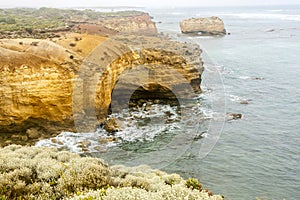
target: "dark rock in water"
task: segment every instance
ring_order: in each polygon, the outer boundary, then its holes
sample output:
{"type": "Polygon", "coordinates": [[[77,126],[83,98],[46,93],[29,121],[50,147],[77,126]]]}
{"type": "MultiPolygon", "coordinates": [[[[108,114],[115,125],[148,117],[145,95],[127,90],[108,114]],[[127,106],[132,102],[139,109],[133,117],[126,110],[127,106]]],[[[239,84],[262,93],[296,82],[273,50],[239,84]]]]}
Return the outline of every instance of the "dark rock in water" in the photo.
{"type": "Polygon", "coordinates": [[[242,100],[241,99],[240,104],[245,104],[243,105],[249,104],[249,101],[247,100],[242,100]]]}
{"type": "Polygon", "coordinates": [[[108,119],[105,123],[104,128],[108,133],[112,133],[117,132],[121,130],[122,130],[122,124],[120,120],[119,122],[119,120],[115,118],[112,118],[108,119]]]}
{"type": "Polygon", "coordinates": [[[192,18],[181,21],[180,24],[181,32],[187,34],[194,34],[201,33],[201,35],[224,35],[227,33],[226,32],[223,21],[219,18],[214,16],[206,18],[192,18]]]}
{"type": "Polygon", "coordinates": [[[144,110],[147,111],[151,110],[151,103],[149,102],[147,102],[145,107],[144,110]]]}
{"type": "Polygon", "coordinates": [[[264,78],[262,77],[255,77],[251,79],[255,80],[264,80],[264,78]]]}
{"type": "Polygon", "coordinates": [[[242,118],[242,114],[234,113],[228,113],[226,116],[227,121],[241,119],[242,118]]]}
{"type": "Polygon", "coordinates": [[[267,32],[274,32],[276,30],[274,29],[270,29],[270,30],[265,31],[267,32]]]}
{"type": "Polygon", "coordinates": [[[159,104],[160,102],[160,100],[159,99],[155,99],[154,102],[154,104],[159,104]]]}

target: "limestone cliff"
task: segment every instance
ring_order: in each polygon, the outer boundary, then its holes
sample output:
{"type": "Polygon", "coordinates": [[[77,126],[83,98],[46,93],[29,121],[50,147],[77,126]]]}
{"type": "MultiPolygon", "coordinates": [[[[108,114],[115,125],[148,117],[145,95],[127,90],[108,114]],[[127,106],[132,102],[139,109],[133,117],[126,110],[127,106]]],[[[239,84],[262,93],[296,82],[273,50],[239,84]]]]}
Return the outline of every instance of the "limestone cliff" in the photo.
{"type": "Polygon", "coordinates": [[[0,103],[0,133],[22,133],[24,139],[29,136],[25,134],[27,129],[36,128],[42,133],[46,135],[51,134],[55,134],[63,130],[69,130],[76,131],[73,124],[72,113],[72,84],[75,76],[80,64],[87,53],[86,50],[90,51],[105,38],[98,36],[76,35],[72,37],[68,35],[68,39],[58,41],[61,45],[55,43],[47,40],[27,39],[16,39],[0,40],[0,103]],[[76,43],[77,47],[70,47],[70,40],[75,43],[75,39],[80,37],[82,39],[76,43]]]}
{"type": "Polygon", "coordinates": [[[83,33],[96,34],[108,35],[125,34],[147,35],[149,36],[158,34],[156,26],[154,22],[152,21],[150,16],[146,13],[137,13],[136,15],[122,16],[110,17],[102,19],[96,20],[73,20],[72,22],[74,25],[72,29],[77,32],[83,33]]]}
{"type": "Polygon", "coordinates": [[[94,35],[71,34],[65,35],[63,39],[49,40],[27,39],[18,39],[0,40],[0,127],[0,133],[21,133],[20,138],[27,140],[33,128],[42,132],[44,137],[55,135],[63,131],[89,131],[105,120],[111,103],[114,90],[117,99],[121,96],[130,96],[137,88],[142,87],[144,91],[134,98],[142,98],[145,91],[157,93],[156,98],[169,98],[167,91],[177,91],[178,98],[201,92],[200,88],[201,74],[203,69],[200,57],[201,51],[198,46],[177,42],[155,37],[139,37],[135,36],[119,37],[112,42],[106,38],[94,35]],[[131,70],[138,74],[134,79],[129,75],[122,79],[122,75],[131,70]],[[147,80],[143,79],[144,73],[141,69],[147,69],[147,80]],[[155,88],[164,88],[168,90],[160,90],[155,88]]]}
{"type": "Polygon", "coordinates": [[[214,16],[206,18],[192,18],[181,21],[180,24],[181,32],[184,33],[196,34],[200,33],[206,35],[222,35],[226,34],[226,32],[223,21],[219,18],[214,16]]]}

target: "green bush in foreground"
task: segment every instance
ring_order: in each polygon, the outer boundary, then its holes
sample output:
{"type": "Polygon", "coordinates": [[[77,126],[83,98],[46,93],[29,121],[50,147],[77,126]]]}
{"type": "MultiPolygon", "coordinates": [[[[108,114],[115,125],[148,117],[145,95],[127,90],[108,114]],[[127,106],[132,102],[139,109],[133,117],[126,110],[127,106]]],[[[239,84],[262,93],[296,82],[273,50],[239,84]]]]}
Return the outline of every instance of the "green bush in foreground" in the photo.
{"type": "Polygon", "coordinates": [[[202,190],[202,186],[197,179],[194,178],[190,178],[186,180],[186,184],[185,184],[188,188],[195,189],[196,189],[200,191],[202,190]]]}
{"type": "Polygon", "coordinates": [[[0,149],[0,200],[13,199],[82,199],[86,200],[97,199],[109,200],[136,199],[150,199],[154,200],[163,199],[211,199],[218,200],[223,198],[220,196],[209,196],[207,192],[192,189],[187,187],[187,183],[178,174],[170,174],[145,166],[133,167],[115,166],[109,167],[105,162],[100,159],[85,157],[81,157],[76,154],[51,148],[44,147],[40,148],[34,147],[24,147],[16,145],[12,145],[0,149]]]}

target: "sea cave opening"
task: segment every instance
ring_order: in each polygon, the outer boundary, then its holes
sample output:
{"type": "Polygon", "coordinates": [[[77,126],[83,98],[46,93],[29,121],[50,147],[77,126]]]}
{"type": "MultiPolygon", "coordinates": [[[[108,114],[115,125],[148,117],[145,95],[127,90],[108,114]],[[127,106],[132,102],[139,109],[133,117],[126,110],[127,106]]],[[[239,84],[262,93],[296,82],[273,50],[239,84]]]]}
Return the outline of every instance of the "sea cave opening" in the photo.
{"type": "Polygon", "coordinates": [[[135,89],[130,89],[130,87],[114,88],[112,96],[112,101],[110,105],[109,112],[111,114],[120,111],[121,109],[125,109],[130,108],[128,109],[140,108],[146,105],[151,105],[155,104],[168,105],[172,107],[177,107],[178,114],[180,111],[180,103],[176,95],[172,91],[172,90],[165,86],[157,83],[149,83],[141,86],[135,87],[135,89]]]}

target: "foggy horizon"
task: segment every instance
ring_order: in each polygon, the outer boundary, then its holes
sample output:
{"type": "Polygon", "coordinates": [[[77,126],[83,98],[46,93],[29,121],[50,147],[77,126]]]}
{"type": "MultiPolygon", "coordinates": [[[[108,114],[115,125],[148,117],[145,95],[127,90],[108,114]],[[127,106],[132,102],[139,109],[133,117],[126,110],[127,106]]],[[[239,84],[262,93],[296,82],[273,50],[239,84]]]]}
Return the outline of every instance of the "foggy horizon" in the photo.
{"type": "Polygon", "coordinates": [[[112,2],[110,1],[102,1],[100,2],[96,0],[87,1],[79,0],[67,0],[63,1],[55,0],[48,0],[36,1],[32,0],[28,1],[22,0],[12,0],[8,2],[0,2],[0,7],[4,8],[11,7],[58,7],[62,8],[83,7],[218,7],[241,6],[273,6],[296,5],[300,5],[300,2],[296,0],[286,0],[288,1],[280,0],[265,0],[263,3],[259,0],[246,0],[242,1],[236,0],[229,0],[225,2],[220,0],[205,0],[200,2],[196,0],[187,0],[183,1],[179,0],[172,1],[168,0],[164,1],[156,0],[151,1],[131,0],[132,1],[117,0],[112,2]]]}

